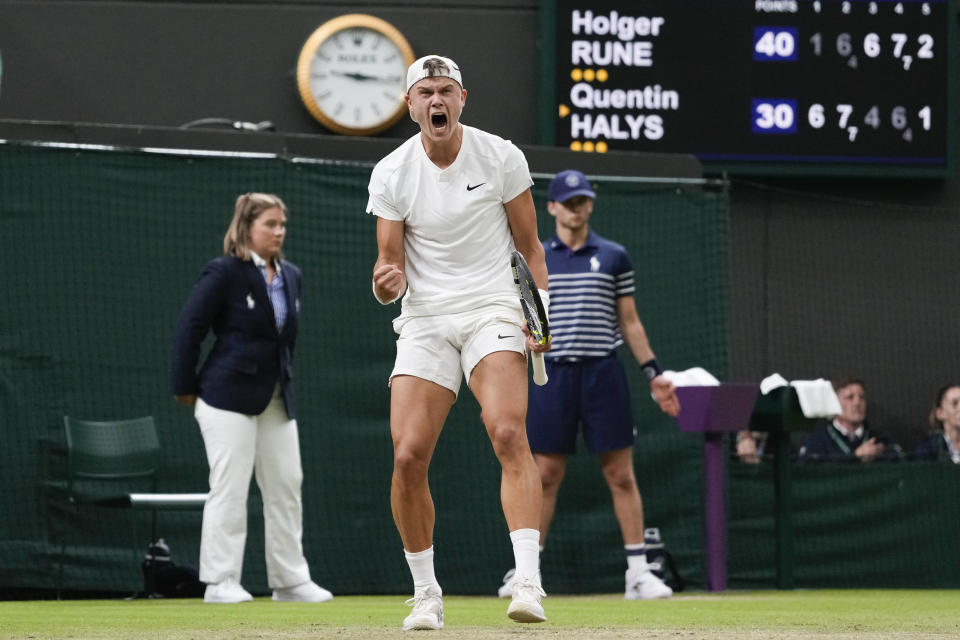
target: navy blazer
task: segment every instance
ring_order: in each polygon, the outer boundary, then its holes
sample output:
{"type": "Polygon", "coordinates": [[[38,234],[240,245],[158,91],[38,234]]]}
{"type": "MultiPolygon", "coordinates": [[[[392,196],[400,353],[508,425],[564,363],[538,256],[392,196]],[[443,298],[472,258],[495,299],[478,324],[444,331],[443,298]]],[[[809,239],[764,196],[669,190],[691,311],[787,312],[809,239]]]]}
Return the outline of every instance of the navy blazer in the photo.
{"type": "Polygon", "coordinates": [[[943,430],[939,430],[930,434],[915,447],[913,454],[913,458],[917,460],[934,461],[943,461],[952,462],[950,451],[944,438],[943,430]]]}
{"type": "Polygon", "coordinates": [[[799,461],[852,462],[860,462],[854,452],[865,441],[874,438],[885,446],[883,453],[875,459],[879,461],[896,461],[902,457],[902,449],[890,439],[870,428],[868,424],[864,422],[864,431],[862,437],[851,441],[845,439],[838,433],[831,420],[825,420],[818,421],[817,426],[805,437],[799,452],[799,461]]]}
{"type": "Polygon", "coordinates": [[[296,416],[293,382],[292,359],[298,324],[302,274],[291,262],[282,261],[281,266],[288,311],[284,326],[277,330],[274,312],[262,274],[252,261],[245,261],[233,256],[222,256],[209,262],[202,271],[178,319],[173,347],[170,383],[173,395],[195,394],[212,407],[256,416],[265,410],[278,383],[281,388],[288,417],[293,420],[296,416]],[[202,343],[211,329],[216,340],[198,373],[197,365],[202,343]]]}

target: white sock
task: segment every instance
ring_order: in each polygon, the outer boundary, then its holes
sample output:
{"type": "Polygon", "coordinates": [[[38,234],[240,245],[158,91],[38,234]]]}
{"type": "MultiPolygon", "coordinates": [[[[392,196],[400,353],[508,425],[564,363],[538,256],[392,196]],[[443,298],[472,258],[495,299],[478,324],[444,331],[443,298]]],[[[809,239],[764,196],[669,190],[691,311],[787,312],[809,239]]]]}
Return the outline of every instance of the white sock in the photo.
{"type": "Polygon", "coordinates": [[[512,543],[516,568],[516,576],[533,577],[539,575],[539,531],[535,529],[518,529],[509,533],[512,543]]]}
{"type": "Polygon", "coordinates": [[[439,585],[435,576],[433,559],[434,557],[434,550],[432,545],[428,549],[418,552],[413,553],[403,550],[413,579],[415,592],[431,586],[436,586],[439,590],[439,585]]]}
{"type": "Polygon", "coordinates": [[[628,544],[624,546],[627,557],[628,570],[636,570],[641,572],[645,572],[649,570],[645,552],[646,552],[646,545],[642,543],[640,544],[628,544]]]}

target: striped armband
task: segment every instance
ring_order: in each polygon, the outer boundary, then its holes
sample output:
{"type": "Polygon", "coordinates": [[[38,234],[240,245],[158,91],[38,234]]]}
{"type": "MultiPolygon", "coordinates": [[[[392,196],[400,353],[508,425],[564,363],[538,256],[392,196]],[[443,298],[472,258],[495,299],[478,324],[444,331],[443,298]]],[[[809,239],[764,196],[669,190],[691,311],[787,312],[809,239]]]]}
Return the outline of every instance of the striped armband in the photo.
{"type": "Polygon", "coordinates": [[[641,369],[647,378],[652,381],[655,378],[663,373],[663,371],[656,359],[654,358],[641,364],[641,369]]]}

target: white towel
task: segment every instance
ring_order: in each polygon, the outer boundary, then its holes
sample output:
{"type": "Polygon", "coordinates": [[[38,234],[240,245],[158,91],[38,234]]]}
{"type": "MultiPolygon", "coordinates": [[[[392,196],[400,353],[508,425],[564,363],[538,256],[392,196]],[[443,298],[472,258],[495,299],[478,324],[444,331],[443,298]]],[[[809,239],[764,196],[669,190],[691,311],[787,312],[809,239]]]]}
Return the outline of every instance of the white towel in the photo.
{"type": "Polygon", "coordinates": [[[814,380],[795,380],[790,383],[796,390],[801,410],[806,418],[831,418],[841,413],[842,409],[836,394],[830,381],[821,378],[814,380]]]}
{"type": "Polygon", "coordinates": [[[774,373],[762,380],[760,384],[760,390],[763,395],[767,395],[771,391],[777,388],[788,386],[788,382],[784,377],[777,373],[774,373]]]}
{"type": "Polygon", "coordinates": [[[711,374],[701,367],[695,367],[680,372],[669,370],[663,372],[664,377],[671,381],[676,387],[687,386],[719,386],[720,382],[711,374]]]}
{"type": "Polygon", "coordinates": [[[841,408],[831,382],[821,378],[814,380],[796,380],[788,382],[782,375],[775,372],[760,382],[760,390],[762,394],[766,395],[775,389],[791,385],[796,391],[801,409],[805,417],[812,418],[831,418],[841,413],[841,408]]]}

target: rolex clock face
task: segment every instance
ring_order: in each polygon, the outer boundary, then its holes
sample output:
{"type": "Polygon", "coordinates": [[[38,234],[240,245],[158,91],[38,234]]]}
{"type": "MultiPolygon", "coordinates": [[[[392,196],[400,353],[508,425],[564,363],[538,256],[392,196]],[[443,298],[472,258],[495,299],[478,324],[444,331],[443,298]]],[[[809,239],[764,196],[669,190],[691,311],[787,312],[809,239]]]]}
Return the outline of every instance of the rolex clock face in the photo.
{"type": "Polygon", "coordinates": [[[297,84],[302,101],[314,118],[333,131],[349,135],[374,135],[394,125],[408,111],[404,99],[406,69],[415,59],[411,47],[401,33],[390,24],[378,18],[362,14],[348,14],[328,21],[315,30],[302,47],[297,66],[297,84]]]}

